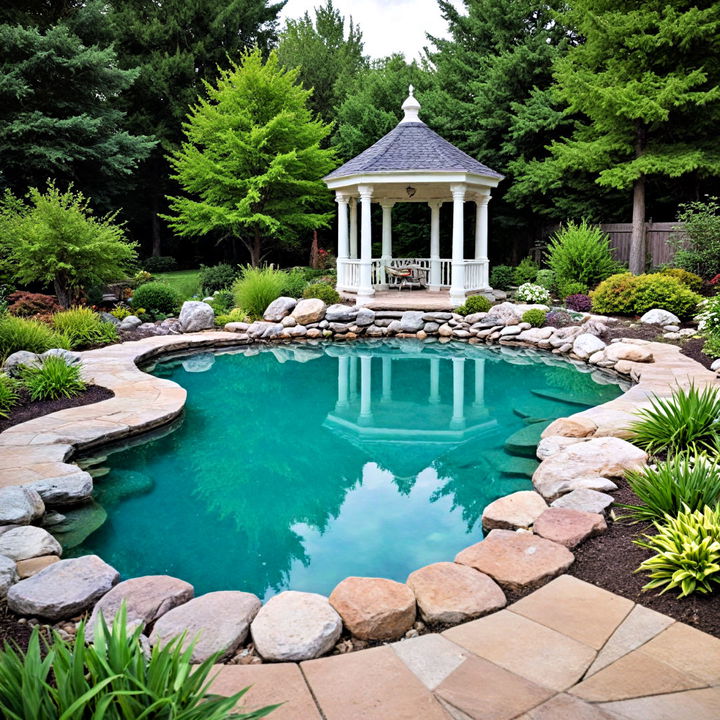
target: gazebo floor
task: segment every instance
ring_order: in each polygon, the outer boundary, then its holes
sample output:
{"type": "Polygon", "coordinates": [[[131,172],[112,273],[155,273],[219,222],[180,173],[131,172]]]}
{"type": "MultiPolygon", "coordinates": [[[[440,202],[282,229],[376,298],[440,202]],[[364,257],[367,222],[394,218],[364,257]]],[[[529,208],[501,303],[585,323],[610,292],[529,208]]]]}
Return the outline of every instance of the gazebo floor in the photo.
{"type": "MultiPolygon", "coordinates": [[[[371,301],[365,306],[373,310],[413,310],[446,311],[452,310],[452,305],[447,291],[433,292],[425,290],[415,290],[405,289],[400,291],[396,290],[376,291],[371,301]]],[[[340,296],[347,300],[355,300],[355,294],[342,292],[340,296]]]]}

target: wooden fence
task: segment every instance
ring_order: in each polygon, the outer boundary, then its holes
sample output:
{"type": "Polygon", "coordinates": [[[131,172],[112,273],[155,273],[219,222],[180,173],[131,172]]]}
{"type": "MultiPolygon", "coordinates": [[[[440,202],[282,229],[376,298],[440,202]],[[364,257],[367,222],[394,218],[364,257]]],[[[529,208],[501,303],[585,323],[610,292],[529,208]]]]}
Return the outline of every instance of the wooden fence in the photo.
{"type": "MultiPolygon", "coordinates": [[[[670,237],[677,234],[679,224],[672,222],[647,222],[645,226],[646,236],[646,253],[650,261],[651,268],[666,264],[671,263],[675,253],[675,249],[669,241],[670,237]]],[[[624,263],[629,262],[629,255],[632,227],[631,223],[608,223],[600,225],[601,229],[610,236],[610,244],[614,248],[617,260],[624,263]]]]}

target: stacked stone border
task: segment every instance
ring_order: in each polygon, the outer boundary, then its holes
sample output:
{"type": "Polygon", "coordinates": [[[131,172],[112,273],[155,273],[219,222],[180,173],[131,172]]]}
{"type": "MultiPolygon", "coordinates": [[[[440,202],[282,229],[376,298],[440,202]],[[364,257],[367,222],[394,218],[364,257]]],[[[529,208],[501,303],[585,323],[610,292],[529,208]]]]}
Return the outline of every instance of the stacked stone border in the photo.
{"type": "Polygon", "coordinates": [[[95,404],[64,410],[17,425],[0,434],[0,492],[20,487],[35,510],[35,519],[62,502],[85,499],[92,493],[92,478],[71,461],[74,453],[162,427],[183,412],[187,392],[172,381],[147,375],[138,366],[166,354],[310,339],[349,340],[364,334],[362,327],[385,327],[380,336],[425,338],[436,333],[442,342],[457,340],[539,348],[610,369],[636,383],[617,399],[553,422],[545,430],[537,452],[541,462],[533,477],[535,490],[515,493],[489,504],[483,515],[486,538],[458,553],[453,562],[439,562],[414,571],[405,584],[381,578],[345,578],[328,597],[286,590],[262,605],[254,595],[239,591],[211,593],[193,599],[193,587],[184,581],[162,575],[120,581],[118,573],[95,555],[60,561],[57,543],[44,529],[22,524],[0,533],[0,553],[17,562],[17,568],[0,568],[9,578],[8,604],[16,612],[58,621],[92,608],[110,618],[125,601],[130,621],[152,627],[151,641],[163,641],[183,631],[202,637],[194,658],[198,661],[221,649],[230,658],[251,634],[258,654],[267,661],[301,661],[319,657],[333,650],[344,628],[362,642],[389,641],[417,634],[417,618],[426,623],[459,624],[505,607],[505,591],[536,589],[567,570],[575,559],[571,548],[605,528],[604,513],[612,502],[613,479],[647,463],[648,455],[626,441],[628,424],[638,409],[649,405],[653,396],[668,396],[679,386],[715,384],[716,376],[672,345],[627,339],[607,345],[598,339],[606,319],[589,316],[580,328],[533,329],[520,323],[520,309],[507,302],[471,319],[450,313],[406,311],[383,326],[375,324],[382,312],[354,311],[345,306],[317,307],[317,301],[302,301],[281,317],[305,316],[305,333],[285,331],[302,325],[297,321],[234,324],[228,330],[147,338],[82,353],[83,371],[88,379],[113,391],[115,397],[95,404]],[[363,326],[345,323],[343,330],[324,318],[332,311],[363,314],[363,326]]]}

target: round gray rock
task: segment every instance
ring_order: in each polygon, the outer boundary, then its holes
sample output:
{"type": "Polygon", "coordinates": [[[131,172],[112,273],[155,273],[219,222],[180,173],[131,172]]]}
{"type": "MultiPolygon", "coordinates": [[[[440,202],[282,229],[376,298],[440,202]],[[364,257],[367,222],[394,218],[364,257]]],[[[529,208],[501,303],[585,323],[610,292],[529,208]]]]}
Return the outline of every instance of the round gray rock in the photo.
{"type": "Polygon", "coordinates": [[[184,301],[179,317],[179,320],[182,331],[186,333],[195,332],[207,329],[213,328],[214,324],[214,313],[213,309],[209,304],[199,301],[184,301]]]}
{"type": "Polygon", "coordinates": [[[61,555],[62,549],[57,540],[45,530],[39,527],[31,526],[26,526],[13,529],[0,535],[0,555],[4,555],[17,562],[21,560],[47,555],[61,555]]]}
{"type": "Polygon", "coordinates": [[[50,357],[61,357],[67,365],[75,365],[81,363],[81,358],[79,354],[63,348],[54,348],[48,350],[40,355],[41,360],[50,357]]]}
{"type": "Polygon", "coordinates": [[[123,319],[120,323],[118,327],[119,331],[130,331],[134,330],[142,324],[142,320],[134,315],[130,315],[123,319]]]}
{"type": "Polygon", "coordinates": [[[47,507],[66,506],[86,502],[93,494],[93,478],[88,472],[81,471],[70,475],[53,478],[47,478],[24,486],[37,492],[47,507]]]}
{"type": "Polygon", "coordinates": [[[254,594],[238,591],[217,591],[195,598],[167,612],[156,622],[150,637],[151,644],[165,644],[185,633],[184,648],[193,643],[192,663],[202,663],[217,652],[221,653],[221,659],[228,657],[243,643],[248,634],[250,624],[262,606],[261,601],[254,594]]]}
{"type": "Polygon", "coordinates": [[[0,525],[14,524],[19,525],[25,525],[42,516],[45,511],[43,500],[36,490],[26,486],[11,486],[0,489],[0,525]]]}
{"type": "Polygon", "coordinates": [[[648,311],[640,318],[640,322],[646,324],[671,325],[679,325],[680,319],[672,313],[666,310],[659,308],[655,308],[648,311]]]}
{"type": "Polygon", "coordinates": [[[18,579],[16,563],[11,559],[0,554],[0,598],[4,598],[6,596],[9,589],[18,579]]]}
{"type": "Polygon", "coordinates": [[[423,311],[405,311],[400,319],[400,324],[399,331],[405,333],[414,333],[424,328],[425,322],[424,318],[425,314],[423,311]]]}
{"type": "Polygon", "coordinates": [[[21,367],[29,367],[36,368],[41,366],[42,362],[39,355],[31,352],[22,350],[11,354],[6,359],[3,365],[3,370],[11,376],[16,378],[20,373],[21,367]]]}
{"type": "Polygon", "coordinates": [[[261,608],[251,625],[252,637],[257,650],[264,659],[274,661],[302,661],[319,657],[333,648],[342,631],[342,620],[324,596],[318,594],[292,591],[285,591],[271,598],[265,606],[261,608]]]}
{"type": "Polygon", "coordinates": [[[39,616],[53,621],[72,617],[85,610],[109,591],[119,578],[118,572],[94,554],[82,557],[59,561],[50,565],[36,574],[12,586],[8,592],[8,605],[13,612],[24,615],[39,616]]]}
{"type": "Polygon", "coordinates": [[[335,322],[348,323],[354,321],[359,312],[357,308],[338,303],[329,306],[326,310],[325,318],[330,322],[335,322]]]}
{"type": "Polygon", "coordinates": [[[288,297],[280,297],[270,303],[263,314],[263,319],[269,322],[279,322],[291,314],[297,303],[295,299],[288,297]]]}

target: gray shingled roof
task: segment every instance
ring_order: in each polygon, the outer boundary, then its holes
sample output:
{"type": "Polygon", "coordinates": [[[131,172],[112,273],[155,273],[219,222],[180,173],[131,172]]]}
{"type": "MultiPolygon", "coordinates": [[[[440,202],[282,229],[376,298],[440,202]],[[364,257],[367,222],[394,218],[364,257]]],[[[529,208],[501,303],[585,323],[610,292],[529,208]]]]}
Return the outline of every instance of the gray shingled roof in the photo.
{"type": "Polygon", "coordinates": [[[370,147],[328,175],[324,179],[332,179],[351,175],[405,170],[420,171],[453,171],[466,172],[498,178],[504,177],[473,158],[444,139],[422,122],[406,122],[399,125],[370,147]]]}

